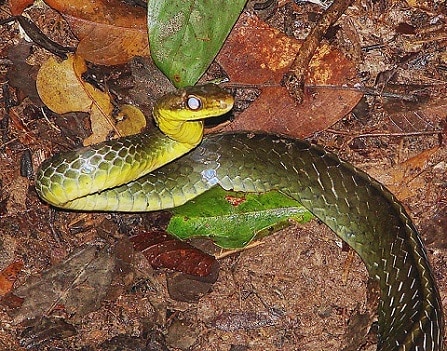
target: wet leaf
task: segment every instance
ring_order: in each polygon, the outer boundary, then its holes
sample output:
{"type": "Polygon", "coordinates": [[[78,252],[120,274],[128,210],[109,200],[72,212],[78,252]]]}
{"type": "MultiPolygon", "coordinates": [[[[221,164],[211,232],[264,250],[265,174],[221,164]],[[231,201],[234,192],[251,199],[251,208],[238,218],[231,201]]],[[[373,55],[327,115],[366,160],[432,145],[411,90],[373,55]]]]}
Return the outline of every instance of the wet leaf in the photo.
{"type": "Polygon", "coordinates": [[[146,14],[143,8],[128,5],[118,0],[94,0],[90,1],[78,0],[67,1],[63,0],[44,0],[48,5],[61,13],[69,24],[73,32],[79,40],[76,52],[87,60],[96,64],[113,65],[127,62],[135,56],[147,56],[149,52],[147,34],[146,14]]]}
{"type": "Polygon", "coordinates": [[[233,122],[223,129],[228,131],[241,130],[261,130],[280,133],[300,137],[308,136],[317,131],[325,129],[349,113],[362,97],[362,93],[351,89],[347,89],[342,86],[351,83],[356,74],[354,63],[349,61],[341,52],[326,45],[321,46],[309,65],[309,72],[305,83],[311,86],[305,90],[304,101],[298,105],[289,95],[286,89],[280,85],[281,79],[292,63],[300,46],[300,42],[281,33],[277,30],[260,21],[257,17],[243,13],[238,21],[217,58],[218,61],[229,75],[231,80],[240,84],[254,85],[261,88],[261,96],[233,122]]]}
{"type": "Polygon", "coordinates": [[[263,194],[255,194],[232,192],[228,192],[217,186],[184,205],[171,210],[174,214],[169,223],[167,231],[182,239],[194,237],[209,237],[218,245],[225,248],[240,248],[245,246],[254,239],[267,235],[288,225],[290,219],[301,223],[309,221],[313,216],[296,201],[279,193],[274,191],[263,194]]]}
{"type": "Polygon", "coordinates": [[[196,276],[203,277],[207,276],[213,273],[217,267],[217,260],[212,256],[207,254],[185,242],[174,237],[163,231],[152,231],[150,232],[145,232],[130,238],[135,250],[142,252],[154,268],[166,268],[177,271],[196,276]]]}
{"type": "Polygon", "coordinates": [[[148,20],[149,40],[151,47],[151,55],[157,65],[168,77],[177,88],[195,84],[208,67],[220,49],[224,41],[237,19],[245,4],[246,0],[225,1],[215,0],[204,1],[196,0],[178,1],[161,0],[148,2],[148,20]]]}

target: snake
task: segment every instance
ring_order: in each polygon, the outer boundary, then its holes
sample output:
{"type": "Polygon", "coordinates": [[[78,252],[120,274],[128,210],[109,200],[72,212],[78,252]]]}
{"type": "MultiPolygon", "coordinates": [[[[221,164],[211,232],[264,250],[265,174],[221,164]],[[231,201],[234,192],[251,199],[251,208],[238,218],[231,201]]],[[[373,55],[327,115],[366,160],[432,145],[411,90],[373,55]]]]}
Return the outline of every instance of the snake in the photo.
{"type": "Polygon", "coordinates": [[[234,97],[216,84],[207,84],[201,86],[189,87],[167,94],[158,100],[153,110],[153,116],[158,127],[143,133],[111,140],[72,151],[59,152],[42,163],[36,177],[36,191],[43,200],[56,207],[71,210],[92,211],[142,212],[172,208],[181,205],[216,186],[229,190],[258,193],[276,190],[298,201],[329,227],[361,257],[371,277],[377,280],[380,291],[378,310],[378,338],[377,349],[381,351],[439,351],[443,349],[444,325],[443,312],[439,293],[421,237],[407,212],[392,193],[366,173],[341,159],[335,154],[307,141],[276,134],[249,132],[214,133],[203,138],[203,120],[224,114],[233,107],[234,97]]]}

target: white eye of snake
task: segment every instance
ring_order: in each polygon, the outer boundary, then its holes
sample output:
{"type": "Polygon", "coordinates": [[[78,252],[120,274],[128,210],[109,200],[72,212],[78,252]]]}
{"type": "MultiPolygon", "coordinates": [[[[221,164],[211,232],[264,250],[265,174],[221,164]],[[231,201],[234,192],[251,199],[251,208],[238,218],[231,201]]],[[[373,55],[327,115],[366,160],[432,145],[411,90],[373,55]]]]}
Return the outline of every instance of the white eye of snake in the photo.
{"type": "Polygon", "coordinates": [[[187,97],[187,105],[190,110],[199,110],[202,106],[201,100],[195,96],[191,95],[187,97]]]}

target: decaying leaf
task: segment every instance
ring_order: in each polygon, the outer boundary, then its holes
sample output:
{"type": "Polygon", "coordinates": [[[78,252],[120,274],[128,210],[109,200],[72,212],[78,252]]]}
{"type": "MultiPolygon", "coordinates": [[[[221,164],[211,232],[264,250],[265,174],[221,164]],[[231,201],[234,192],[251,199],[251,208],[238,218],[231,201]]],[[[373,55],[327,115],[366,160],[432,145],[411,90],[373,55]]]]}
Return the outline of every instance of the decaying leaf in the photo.
{"type": "Polygon", "coordinates": [[[415,195],[419,189],[423,189],[425,185],[425,181],[423,175],[430,165],[430,160],[438,151],[440,147],[433,147],[435,148],[428,149],[409,159],[393,167],[387,174],[390,181],[389,185],[385,183],[401,202],[410,197],[415,195]]]}
{"type": "Polygon", "coordinates": [[[94,0],[90,1],[78,0],[67,1],[63,0],[45,0],[47,4],[61,13],[69,24],[73,32],[80,41],[76,52],[87,60],[96,64],[111,65],[128,62],[133,56],[148,56],[149,52],[147,33],[146,14],[143,8],[128,5],[118,0],[94,0]]]}
{"type": "Polygon", "coordinates": [[[20,344],[24,346],[28,349],[36,349],[52,340],[59,340],[67,338],[77,334],[76,328],[61,318],[48,318],[44,317],[33,320],[27,328],[21,333],[20,344]]]}
{"type": "Polygon", "coordinates": [[[239,19],[217,59],[229,75],[232,81],[243,84],[260,86],[261,96],[232,123],[227,126],[224,130],[261,130],[286,134],[301,137],[308,136],[314,132],[327,128],[351,111],[361,98],[362,93],[354,90],[340,87],[349,83],[356,73],[354,65],[339,51],[324,45],[320,48],[310,63],[309,72],[305,82],[313,86],[305,91],[304,101],[299,105],[289,96],[286,89],[280,85],[281,79],[292,63],[300,46],[300,42],[283,34],[262,22],[256,17],[244,13],[239,19]]]}
{"type": "Polygon", "coordinates": [[[101,251],[92,246],[86,246],[72,253],[67,259],[44,272],[39,276],[32,277],[13,291],[14,295],[23,298],[23,303],[18,311],[15,311],[15,321],[18,323],[26,319],[30,319],[49,314],[57,306],[63,306],[68,313],[80,317],[98,308],[102,300],[105,296],[111,281],[115,265],[115,261],[106,248],[101,251]]]}
{"type": "Polygon", "coordinates": [[[8,71],[7,76],[9,83],[13,86],[17,88],[19,93],[20,93],[19,98],[23,96],[27,96],[38,105],[42,105],[38,95],[35,84],[35,77],[37,73],[36,67],[29,65],[26,61],[32,50],[32,45],[23,42],[22,44],[11,47],[8,51],[8,57],[13,63],[12,69],[8,71]]]}
{"type": "MultiPolygon", "coordinates": [[[[82,75],[87,69],[84,59],[78,55],[70,55],[67,60],[59,61],[53,58],[48,59],[42,66],[39,71],[37,77],[36,84],[39,95],[44,103],[53,111],[60,114],[71,112],[86,112],[90,114],[92,135],[84,140],[84,145],[88,145],[100,142],[107,139],[111,135],[121,136],[126,134],[121,134],[115,125],[116,122],[112,115],[113,110],[113,106],[110,95],[96,88],[82,79],[82,75]]],[[[131,135],[140,132],[143,118],[142,114],[135,112],[136,108],[132,109],[128,107],[123,107],[127,117],[131,119],[135,117],[138,122],[135,129],[129,128],[129,123],[133,126],[132,122],[128,122],[128,127],[124,130],[131,135]]]]}

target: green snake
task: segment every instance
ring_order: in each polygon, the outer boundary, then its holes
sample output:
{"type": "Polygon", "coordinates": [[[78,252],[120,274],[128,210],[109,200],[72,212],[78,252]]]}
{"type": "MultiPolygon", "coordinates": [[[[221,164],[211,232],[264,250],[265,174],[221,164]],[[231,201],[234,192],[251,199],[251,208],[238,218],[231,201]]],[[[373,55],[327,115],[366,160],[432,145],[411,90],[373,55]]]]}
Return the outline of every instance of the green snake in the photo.
{"type": "Polygon", "coordinates": [[[229,190],[259,193],[276,190],[297,200],[328,226],[360,255],[372,277],[378,280],[381,293],[378,314],[379,325],[378,338],[378,350],[427,351],[443,349],[444,324],[440,298],[421,238],[404,208],[386,188],[363,172],[324,149],[304,141],[276,135],[240,132],[207,136],[202,141],[203,119],[224,114],[233,107],[233,97],[219,87],[210,84],[202,86],[186,88],[160,98],[154,109],[154,118],[163,133],[157,130],[109,141],[74,151],[59,153],[42,163],[36,179],[36,189],[40,197],[52,205],[63,208],[87,211],[117,211],[132,212],[160,210],[178,206],[217,185],[229,190]]]}

